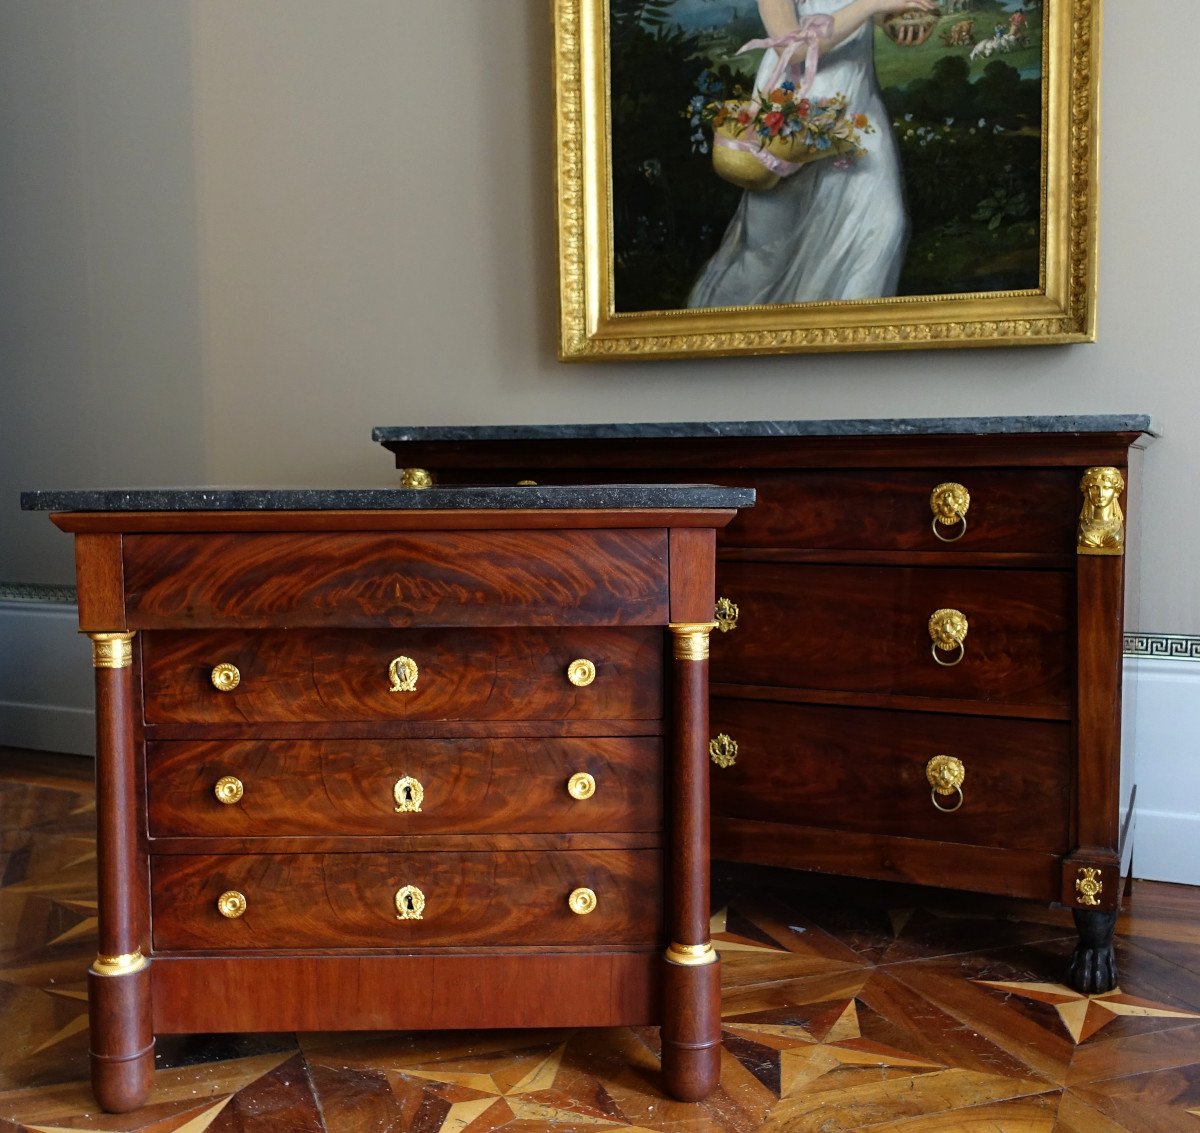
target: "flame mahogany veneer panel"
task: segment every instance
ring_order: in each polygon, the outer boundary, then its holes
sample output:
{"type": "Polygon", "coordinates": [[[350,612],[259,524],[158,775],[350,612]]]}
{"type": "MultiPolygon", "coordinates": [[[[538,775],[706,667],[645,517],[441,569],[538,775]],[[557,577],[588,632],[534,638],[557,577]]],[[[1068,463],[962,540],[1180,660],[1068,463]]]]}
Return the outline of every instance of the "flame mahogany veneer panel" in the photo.
{"type": "Polygon", "coordinates": [[[652,945],[662,937],[662,854],[654,850],[635,851],[346,853],[339,854],[159,855],[150,860],[154,950],[245,950],[325,948],[440,948],[652,945]],[[405,885],[419,888],[426,903],[419,919],[400,919],[394,897],[405,885]],[[246,912],[234,920],[219,914],[216,900],[227,891],[238,891],[246,897],[246,912]],[[596,909],[583,917],[571,911],[566,900],[580,886],[596,893],[596,909]]]}
{"type": "Polygon", "coordinates": [[[723,562],[718,567],[718,590],[739,604],[738,629],[719,638],[713,649],[712,681],[844,692],[1040,705],[1067,715],[1072,691],[1074,577],[1065,572],[723,562]],[[969,624],[962,661],[949,667],[934,660],[928,618],[941,607],[961,610],[969,624]]]}
{"type": "MultiPolygon", "coordinates": [[[[1070,796],[1070,727],[1066,723],[1004,719],[981,722],[977,717],[802,705],[713,698],[712,729],[737,736],[739,747],[735,764],[712,771],[712,804],[715,823],[728,819],[825,826],[833,842],[846,831],[883,835],[903,831],[906,837],[1015,850],[1062,854],[1068,846],[1067,806],[1070,796]],[[940,753],[960,758],[965,768],[962,805],[951,814],[934,808],[924,767],[940,753]],[[790,737],[786,747],[778,742],[781,735],[790,737]]],[[[938,799],[943,807],[953,807],[959,799],[954,796],[938,799]]]]}
{"type": "Polygon", "coordinates": [[[314,630],[244,632],[232,630],[146,632],[142,637],[146,722],[208,724],[285,721],[550,720],[661,720],[663,631],[660,627],[570,629],[314,630]],[[389,665],[398,655],[412,658],[418,666],[416,688],[410,692],[390,692],[389,665]],[[237,666],[241,680],[231,692],[218,691],[211,682],[212,667],[224,662],[237,666]],[[592,684],[578,688],[567,679],[567,666],[580,657],[593,661],[597,674],[592,684]]]}
{"type": "MultiPolygon", "coordinates": [[[[756,507],[739,514],[720,539],[726,548],[746,548],[931,552],[1074,553],[1073,526],[1060,520],[1078,511],[1078,474],[1072,469],[986,469],[949,466],[937,469],[807,470],[802,476],[792,472],[757,472],[752,475],[759,494],[756,507]],[[969,490],[968,524],[938,525],[945,543],[934,534],[929,498],[934,488],[944,482],[958,482],[969,490]]],[[[731,485],[751,482],[743,476],[722,471],[714,479],[731,485]]]]}
{"type": "Polygon", "coordinates": [[[235,837],[339,835],[351,830],[358,836],[413,836],[437,834],[634,832],[662,830],[662,740],[656,737],[584,738],[307,741],[171,742],[148,744],[147,767],[149,824],[152,836],[235,837]],[[416,779],[424,792],[419,811],[397,811],[394,790],[401,776],[416,779]],[[220,803],[213,788],[219,779],[234,774],[243,784],[243,796],[233,804],[220,803]],[[567,781],[580,771],[592,775],[597,787],[592,797],[580,800],[568,794],[567,781]]]}
{"type": "Polygon", "coordinates": [[[566,531],[469,531],[374,534],[351,532],[272,534],[137,534],[124,537],[126,609],[130,628],[203,626],[286,627],[413,625],[583,625],[662,624],[668,620],[667,541],[663,530],[570,530],[566,531]]]}

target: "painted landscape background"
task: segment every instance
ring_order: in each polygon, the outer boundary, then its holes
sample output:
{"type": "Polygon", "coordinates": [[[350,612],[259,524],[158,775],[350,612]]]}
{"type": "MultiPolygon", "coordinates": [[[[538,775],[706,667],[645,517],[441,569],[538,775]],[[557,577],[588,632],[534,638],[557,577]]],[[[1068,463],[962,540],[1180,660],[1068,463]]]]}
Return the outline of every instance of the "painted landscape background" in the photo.
{"type": "MultiPolygon", "coordinates": [[[[934,33],[920,46],[900,48],[876,29],[876,68],[901,151],[912,232],[898,291],[901,296],[1031,289],[1039,284],[1043,0],[941,0],[945,10],[934,33]],[[1019,8],[1028,19],[1024,45],[983,56],[955,26],[969,24],[975,44],[995,35],[1019,8]]],[[[694,151],[687,110],[701,74],[714,71],[732,87],[751,89],[760,54],[732,55],[741,44],[764,34],[753,0],[610,0],[612,155],[614,223],[614,303],[619,313],[682,308],[696,273],[716,248],[741,193],[712,173],[710,154],[694,151]]]]}

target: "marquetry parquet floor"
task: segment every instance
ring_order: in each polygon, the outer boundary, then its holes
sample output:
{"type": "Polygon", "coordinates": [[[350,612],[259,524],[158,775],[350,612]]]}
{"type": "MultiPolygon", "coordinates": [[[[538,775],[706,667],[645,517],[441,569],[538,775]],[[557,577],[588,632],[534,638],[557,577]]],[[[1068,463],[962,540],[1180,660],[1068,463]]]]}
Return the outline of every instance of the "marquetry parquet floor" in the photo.
{"type": "Polygon", "coordinates": [[[714,930],[723,958],[725,1046],[721,1089],[699,1106],[674,1103],[660,1092],[655,1031],[626,1029],[566,1032],[209,1036],[161,1039],[154,1095],[146,1109],[120,1116],[98,1114],[87,1087],[85,969],[95,954],[94,819],[90,760],[0,751],[0,1132],[79,1130],[155,1133],[492,1133],[655,1131],[667,1133],[751,1133],[757,1129],[818,1133],[1113,1133],[1119,1130],[1200,1133],[1200,889],[1139,882],[1118,928],[1121,989],[1103,996],[1080,997],[1057,982],[1074,941],[1069,915],[1030,904],[761,870],[719,868],[714,887],[714,930]]]}

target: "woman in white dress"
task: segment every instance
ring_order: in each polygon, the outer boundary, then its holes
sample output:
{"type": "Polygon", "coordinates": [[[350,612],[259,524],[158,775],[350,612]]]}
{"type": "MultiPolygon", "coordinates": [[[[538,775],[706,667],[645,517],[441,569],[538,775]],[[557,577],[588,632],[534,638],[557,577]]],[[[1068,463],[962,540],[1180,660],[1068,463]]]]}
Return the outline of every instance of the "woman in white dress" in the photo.
{"type": "MultiPolygon", "coordinates": [[[[807,96],[813,99],[844,93],[851,112],[867,114],[875,131],[861,138],[866,153],[847,167],[828,158],[810,162],[766,192],[746,191],[718,249],[700,273],[688,299],[688,307],[717,307],[875,298],[894,295],[907,241],[908,227],[897,147],[874,70],[872,18],[913,9],[937,11],[933,0],[757,0],[767,35],[774,40],[802,27],[809,16],[831,16],[833,22],[819,43],[819,64],[807,96]]],[[[779,58],[774,49],[765,51],[755,86],[767,82],[779,58]]],[[[799,86],[804,51],[798,51],[784,74],[799,86]]]]}

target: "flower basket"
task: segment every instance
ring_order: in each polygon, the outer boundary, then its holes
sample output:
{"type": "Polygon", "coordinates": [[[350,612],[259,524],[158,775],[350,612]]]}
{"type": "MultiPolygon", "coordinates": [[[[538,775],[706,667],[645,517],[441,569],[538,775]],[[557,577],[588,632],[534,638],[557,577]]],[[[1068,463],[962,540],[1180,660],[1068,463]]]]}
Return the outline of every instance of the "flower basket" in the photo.
{"type": "Polygon", "coordinates": [[[833,158],[843,165],[862,155],[861,133],[872,129],[863,116],[849,113],[843,96],[814,100],[793,100],[789,93],[782,103],[726,102],[710,118],[713,131],[712,161],[715,174],[744,190],[759,192],[771,190],[783,179],[811,162],[833,158]]]}
{"type": "Polygon", "coordinates": [[[787,165],[799,167],[815,161],[842,156],[854,156],[860,147],[849,139],[831,138],[826,148],[821,149],[797,135],[760,139],[743,131],[738,135],[735,126],[727,124],[715,128],[712,158],[714,172],[723,179],[745,190],[766,191],[775,187],[785,174],[771,168],[773,158],[787,165]],[[717,135],[731,142],[746,141],[753,148],[742,148],[735,145],[726,145],[717,140],[717,135]]]}
{"type": "Polygon", "coordinates": [[[921,10],[910,10],[889,15],[882,21],[883,30],[888,37],[899,46],[919,46],[927,40],[941,18],[938,13],[921,10]]]}

